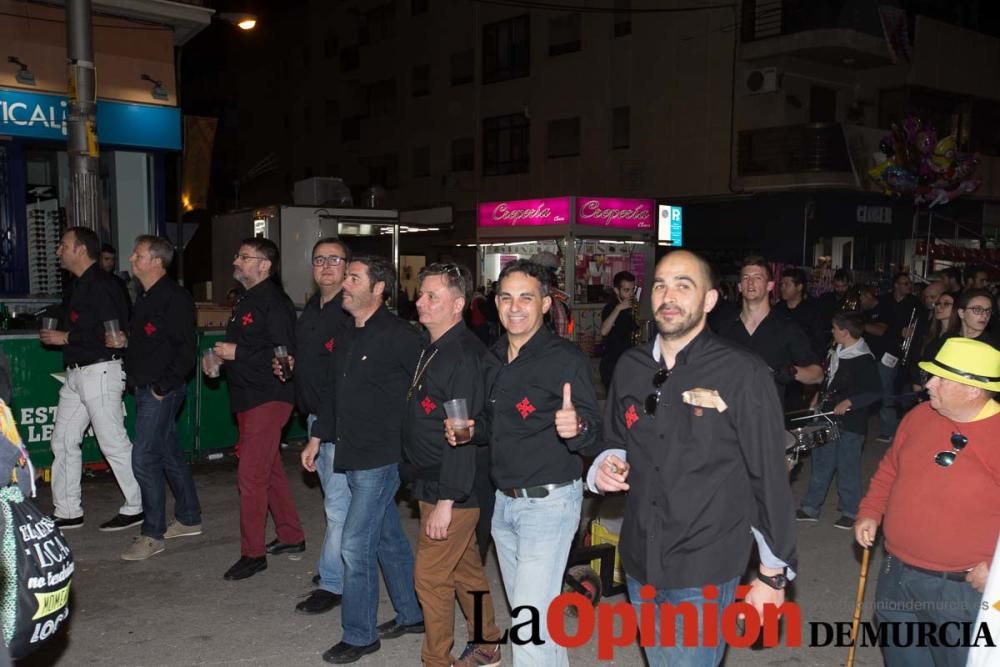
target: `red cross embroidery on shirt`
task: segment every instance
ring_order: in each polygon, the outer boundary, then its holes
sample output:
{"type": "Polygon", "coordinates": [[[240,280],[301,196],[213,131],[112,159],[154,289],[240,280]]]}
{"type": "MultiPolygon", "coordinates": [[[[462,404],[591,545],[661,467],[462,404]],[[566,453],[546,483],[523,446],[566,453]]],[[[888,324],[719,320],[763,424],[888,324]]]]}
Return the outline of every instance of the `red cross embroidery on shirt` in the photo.
{"type": "Polygon", "coordinates": [[[437,406],[431,399],[427,394],[420,404],[424,410],[426,414],[430,414],[437,406]]]}
{"type": "Polygon", "coordinates": [[[522,401],[515,406],[522,418],[522,419],[526,419],[531,413],[535,411],[535,407],[530,403],[527,397],[524,397],[522,401]]]}
{"type": "Polygon", "coordinates": [[[242,318],[242,325],[247,326],[253,323],[252,313],[248,313],[244,314],[242,318]]]}
{"type": "Polygon", "coordinates": [[[143,328],[147,336],[151,336],[158,330],[151,322],[147,322],[143,328]]]}
{"type": "Polygon", "coordinates": [[[335,346],[335,340],[332,336],[329,340],[324,343],[324,347],[329,351],[333,350],[335,346]]]}
{"type": "Polygon", "coordinates": [[[79,318],[79,314],[74,310],[70,312],[69,317],[70,321],[75,323],[79,318]]]}
{"type": "Polygon", "coordinates": [[[639,419],[636,409],[635,405],[632,405],[625,411],[624,415],[627,428],[630,430],[633,426],[639,419]]]}

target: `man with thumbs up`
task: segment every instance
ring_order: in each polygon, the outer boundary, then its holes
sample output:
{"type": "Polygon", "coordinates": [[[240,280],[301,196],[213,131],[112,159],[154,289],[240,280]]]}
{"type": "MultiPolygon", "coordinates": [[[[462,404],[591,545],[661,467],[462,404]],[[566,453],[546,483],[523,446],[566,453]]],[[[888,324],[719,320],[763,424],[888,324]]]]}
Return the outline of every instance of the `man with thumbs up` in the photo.
{"type": "Polygon", "coordinates": [[[491,449],[492,475],[497,491],[492,531],[507,597],[512,608],[512,646],[514,665],[568,666],[567,651],[550,640],[545,619],[549,603],[561,592],[563,572],[579,522],[582,498],[582,455],[597,449],[600,421],[588,358],[570,342],[553,334],[543,324],[545,314],[552,306],[548,271],[529,261],[516,261],[501,271],[496,299],[500,320],[507,332],[491,349],[488,383],[487,425],[491,449]],[[517,626],[538,620],[541,644],[518,642],[517,626]]]}

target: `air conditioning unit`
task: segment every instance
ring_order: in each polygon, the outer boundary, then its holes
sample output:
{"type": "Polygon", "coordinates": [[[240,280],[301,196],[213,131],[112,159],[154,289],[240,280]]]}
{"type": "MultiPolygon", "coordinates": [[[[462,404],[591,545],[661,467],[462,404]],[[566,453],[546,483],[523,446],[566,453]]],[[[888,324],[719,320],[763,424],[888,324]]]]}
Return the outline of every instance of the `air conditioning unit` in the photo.
{"type": "Polygon", "coordinates": [[[766,67],[747,71],[744,76],[743,80],[745,93],[751,95],[777,92],[780,88],[780,77],[777,67],[766,67]]]}

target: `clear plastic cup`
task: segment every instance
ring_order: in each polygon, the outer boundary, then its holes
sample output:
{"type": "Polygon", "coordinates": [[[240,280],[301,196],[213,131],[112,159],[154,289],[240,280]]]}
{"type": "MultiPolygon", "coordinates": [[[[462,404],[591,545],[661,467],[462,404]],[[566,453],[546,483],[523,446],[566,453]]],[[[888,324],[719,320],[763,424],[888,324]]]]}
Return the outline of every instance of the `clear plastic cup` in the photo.
{"type": "Polygon", "coordinates": [[[203,357],[204,361],[203,368],[206,376],[210,378],[217,378],[220,376],[221,360],[214,352],[214,351],[211,347],[203,352],[203,357]]]}
{"type": "Polygon", "coordinates": [[[471,429],[469,423],[467,400],[463,398],[446,401],[443,405],[445,412],[455,436],[456,444],[463,444],[471,441],[471,429]]]}

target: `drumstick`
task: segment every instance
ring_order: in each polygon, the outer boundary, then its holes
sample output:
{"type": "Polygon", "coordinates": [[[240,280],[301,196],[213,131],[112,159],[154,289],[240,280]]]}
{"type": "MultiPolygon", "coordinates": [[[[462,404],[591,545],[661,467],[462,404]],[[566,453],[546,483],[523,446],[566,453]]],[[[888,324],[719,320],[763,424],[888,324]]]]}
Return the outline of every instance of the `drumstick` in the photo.
{"type": "MultiPolygon", "coordinates": [[[[811,415],[789,419],[788,421],[793,421],[806,420],[815,418],[820,417],[824,417],[837,414],[833,411],[828,411],[830,412],[811,414],[811,415]]],[[[849,407],[847,411],[851,411],[849,407]]]]}
{"type": "Polygon", "coordinates": [[[856,603],[853,616],[850,635],[851,643],[847,660],[845,667],[853,667],[860,613],[863,600],[869,562],[870,549],[866,547],[863,554],[859,581],[858,585],[856,603]]]}

